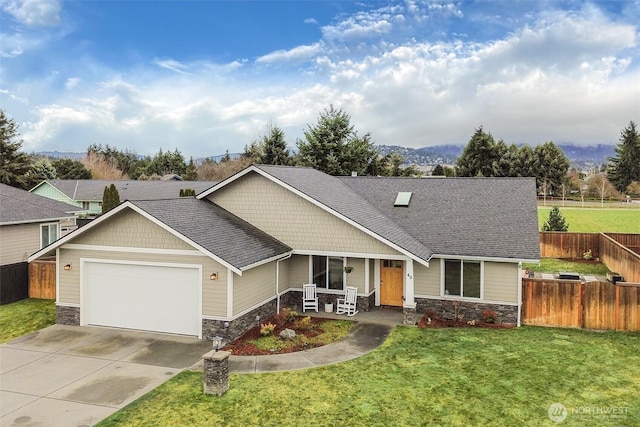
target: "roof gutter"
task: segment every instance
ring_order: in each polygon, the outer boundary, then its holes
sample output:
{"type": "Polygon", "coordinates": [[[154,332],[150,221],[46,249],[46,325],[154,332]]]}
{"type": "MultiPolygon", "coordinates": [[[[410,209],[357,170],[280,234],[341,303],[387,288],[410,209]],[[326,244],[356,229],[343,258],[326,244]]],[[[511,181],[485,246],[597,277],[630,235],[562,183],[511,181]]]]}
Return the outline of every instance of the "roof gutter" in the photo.
{"type": "Polygon", "coordinates": [[[36,219],[32,220],[20,221],[14,221],[4,222],[0,223],[0,226],[13,225],[27,224],[40,223],[50,222],[54,221],[58,221],[69,220],[75,218],[75,216],[65,216],[67,217],[50,218],[36,219]]]}

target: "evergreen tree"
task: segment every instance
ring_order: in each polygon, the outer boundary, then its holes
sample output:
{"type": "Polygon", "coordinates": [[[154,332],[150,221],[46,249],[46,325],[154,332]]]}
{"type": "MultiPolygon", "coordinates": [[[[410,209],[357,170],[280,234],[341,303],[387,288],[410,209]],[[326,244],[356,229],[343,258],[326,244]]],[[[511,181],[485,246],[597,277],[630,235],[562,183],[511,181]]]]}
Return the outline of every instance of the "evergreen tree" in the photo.
{"type": "Polygon", "coordinates": [[[105,186],[105,189],[103,193],[102,212],[103,214],[107,212],[120,204],[120,198],[119,193],[114,183],[109,186],[105,186]]]}
{"type": "Polygon", "coordinates": [[[432,176],[445,176],[445,173],[444,168],[441,164],[437,164],[434,168],[432,172],[432,176]]]}
{"type": "Polygon", "coordinates": [[[496,176],[497,162],[499,159],[495,142],[491,134],[484,131],[481,125],[475,132],[464,149],[462,154],[457,160],[457,176],[472,177],[478,176],[487,177],[496,176]]]}
{"type": "Polygon", "coordinates": [[[269,133],[262,138],[262,154],[259,159],[259,162],[263,164],[276,165],[289,165],[292,161],[284,136],[284,132],[277,126],[270,126],[269,133]]]}
{"type": "Polygon", "coordinates": [[[562,150],[554,142],[547,142],[543,144],[535,147],[534,154],[534,161],[535,175],[537,179],[537,185],[542,191],[545,197],[549,194],[553,194],[554,190],[559,190],[567,175],[569,169],[570,163],[562,150]]]}
{"type": "Polygon", "coordinates": [[[90,171],[86,168],[82,162],[78,160],[74,160],[67,158],[53,160],[52,164],[55,169],[56,173],[56,178],[61,179],[91,179],[92,175],[90,171]]]}
{"type": "Polygon", "coordinates": [[[550,212],[548,219],[542,227],[542,231],[560,231],[567,232],[569,227],[565,220],[565,219],[557,206],[554,206],[550,212]]]}
{"type": "Polygon", "coordinates": [[[629,125],[622,130],[619,143],[615,149],[616,156],[609,159],[609,164],[607,168],[607,175],[610,182],[615,186],[618,191],[624,192],[633,181],[640,181],[640,134],[634,122],[630,121],[629,125]]]}
{"type": "Polygon", "coordinates": [[[26,189],[29,185],[27,175],[31,167],[31,157],[24,153],[19,151],[22,145],[22,140],[18,140],[19,136],[18,127],[14,120],[6,116],[4,110],[0,110],[0,182],[11,186],[26,189]]]}
{"type": "Polygon", "coordinates": [[[183,177],[184,181],[196,181],[198,178],[197,172],[197,168],[194,162],[193,157],[191,157],[189,162],[186,168],[186,171],[183,177]]]}
{"type": "Polygon", "coordinates": [[[340,109],[335,109],[332,104],[329,109],[325,109],[320,113],[317,124],[313,126],[309,125],[308,130],[304,132],[305,140],[298,140],[297,145],[299,150],[297,160],[299,164],[311,167],[331,175],[349,175],[354,172],[364,176],[380,169],[379,154],[372,141],[369,134],[359,137],[350,122],[350,115],[340,109]]]}

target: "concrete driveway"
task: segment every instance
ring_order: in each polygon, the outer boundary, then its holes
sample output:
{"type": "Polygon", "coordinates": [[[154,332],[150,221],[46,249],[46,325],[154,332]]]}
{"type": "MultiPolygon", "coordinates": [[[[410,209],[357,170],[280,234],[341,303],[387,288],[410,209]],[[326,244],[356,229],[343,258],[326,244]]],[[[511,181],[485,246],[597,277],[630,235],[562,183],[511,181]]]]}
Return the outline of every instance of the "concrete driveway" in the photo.
{"type": "Polygon", "coordinates": [[[202,356],[210,350],[212,343],[188,337],[93,327],[53,326],[16,339],[0,346],[0,426],[88,426],[93,425],[169,379],[184,369],[199,364],[202,356]]]}

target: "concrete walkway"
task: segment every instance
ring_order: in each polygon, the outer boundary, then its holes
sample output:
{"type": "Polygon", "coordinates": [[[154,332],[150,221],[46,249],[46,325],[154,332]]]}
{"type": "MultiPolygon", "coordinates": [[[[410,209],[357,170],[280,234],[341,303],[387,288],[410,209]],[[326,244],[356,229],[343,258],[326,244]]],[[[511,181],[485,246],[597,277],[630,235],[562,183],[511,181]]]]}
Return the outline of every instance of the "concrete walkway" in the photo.
{"type": "Polygon", "coordinates": [[[259,373],[305,369],[337,363],[353,359],[368,353],[381,345],[395,326],[402,323],[402,312],[391,310],[378,309],[373,311],[359,313],[354,317],[321,312],[320,313],[310,312],[304,313],[316,317],[320,317],[336,319],[352,319],[358,322],[346,337],[341,341],[328,345],[299,352],[258,356],[230,356],[229,361],[230,372],[237,373],[259,373]]]}

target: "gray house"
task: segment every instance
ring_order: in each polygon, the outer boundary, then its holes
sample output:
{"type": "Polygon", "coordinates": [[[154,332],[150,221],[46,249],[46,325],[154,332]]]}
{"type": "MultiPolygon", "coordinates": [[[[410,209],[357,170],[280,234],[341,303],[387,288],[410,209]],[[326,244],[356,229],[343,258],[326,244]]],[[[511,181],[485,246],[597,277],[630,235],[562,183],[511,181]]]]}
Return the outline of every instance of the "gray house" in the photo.
{"type": "Polygon", "coordinates": [[[77,207],[36,195],[4,184],[0,184],[0,259],[2,295],[1,303],[7,303],[26,297],[27,281],[27,258],[35,252],[49,245],[76,228],[75,212],[80,211],[77,207]]]}
{"type": "Polygon", "coordinates": [[[344,293],[346,285],[358,288],[358,310],[372,310],[385,305],[404,311],[406,324],[416,322],[416,315],[430,308],[447,315],[458,301],[465,319],[479,318],[483,309],[494,310],[502,322],[520,324],[521,262],[539,260],[539,249],[535,182],[534,178],[426,178],[334,177],[310,168],[253,165],[200,193],[197,198],[147,201],[128,201],[84,227],[30,257],[34,259],[57,252],[59,266],[68,266],[59,274],[57,309],[59,323],[85,325],[89,324],[187,334],[207,338],[217,335],[236,337],[259,317],[266,318],[284,306],[299,306],[303,283],[316,283],[321,301],[331,302],[344,293]]]}

